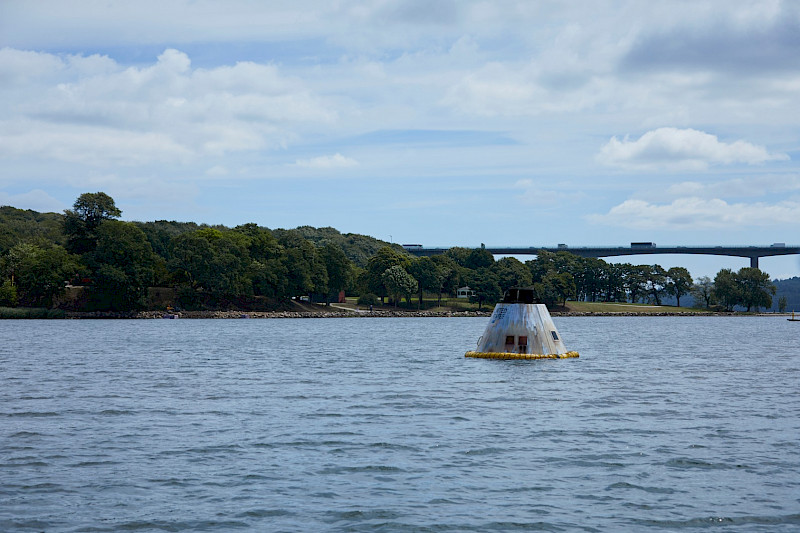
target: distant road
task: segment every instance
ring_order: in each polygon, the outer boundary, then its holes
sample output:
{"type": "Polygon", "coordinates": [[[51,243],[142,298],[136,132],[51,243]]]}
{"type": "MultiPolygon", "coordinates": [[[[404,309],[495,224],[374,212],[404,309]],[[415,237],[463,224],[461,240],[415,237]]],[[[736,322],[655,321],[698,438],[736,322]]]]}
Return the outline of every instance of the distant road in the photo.
{"type": "MultiPolygon", "coordinates": [[[[538,255],[539,251],[556,252],[568,252],[583,257],[592,257],[597,258],[619,256],[664,254],[687,254],[732,256],[750,258],[750,266],[758,269],[758,259],[761,257],[800,254],[800,245],[780,245],[776,244],[764,246],[753,245],[749,246],[675,246],[659,247],[651,243],[643,243],[637,246],[601,247],[582,246],[578,247],[569,246],[549,247],[485,247],[485,249],[494,255],[538,255]]],[[[430,256],[445,253],[449,248],[429,248],[416,245],[405,245],[404,248],[410,253],[417,256],[430,256]]]]}

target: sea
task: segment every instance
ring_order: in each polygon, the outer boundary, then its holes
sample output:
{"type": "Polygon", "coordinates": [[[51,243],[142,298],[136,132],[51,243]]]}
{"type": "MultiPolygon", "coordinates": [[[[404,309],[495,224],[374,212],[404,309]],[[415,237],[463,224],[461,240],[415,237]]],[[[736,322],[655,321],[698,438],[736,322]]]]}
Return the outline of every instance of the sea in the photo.
{"type": "Polygon", "coordinates": [[[0,532],[322,531],[479,532],[508,531],[633,531],[800,532],[800,325],[778,316],[748,317],[556,317],[554,321],[568,349],[580,352],[579,359],[523,361],[467,359],[488,322],[486,317],[203,320],[0,320],[0,532]]]}

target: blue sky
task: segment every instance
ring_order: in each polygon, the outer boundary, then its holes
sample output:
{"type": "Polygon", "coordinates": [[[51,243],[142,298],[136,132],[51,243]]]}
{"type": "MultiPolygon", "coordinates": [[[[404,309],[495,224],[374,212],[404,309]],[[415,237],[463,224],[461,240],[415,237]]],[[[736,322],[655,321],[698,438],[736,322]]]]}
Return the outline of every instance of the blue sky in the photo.
{"type": "MultiPolygon", "coordinates": [[[[399,242],[432,245],[623,245],[635,240],[677,245],[800,243],[800,9],[796,2],[768,1],[561,2],[376,0],[359,2],[282,1],[4,1],[0,3],[0,204],[46,211],[63,211],[83,192],[103,191],[114,197],[126,220],[164,219],[236,225],[252,221],[268,227],[325,226],[399,242]]],[[[643,261],[688,266],[695,276],[749,265],[746,259],[646,256],[643,261]]],[[[800,259],[791,257],[762,259],[761,268],[778,278],[800,275],[800,259]]]]}

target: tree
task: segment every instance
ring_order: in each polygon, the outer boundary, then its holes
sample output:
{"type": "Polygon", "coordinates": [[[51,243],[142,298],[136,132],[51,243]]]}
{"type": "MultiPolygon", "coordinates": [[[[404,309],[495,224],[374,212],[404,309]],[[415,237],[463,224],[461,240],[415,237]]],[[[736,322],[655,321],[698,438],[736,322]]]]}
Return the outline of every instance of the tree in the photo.
{"type": "Polygon", "coordinates": [[[87,263],[92,271],[92,298],[95,306],[99,309],[119,311],[127,311],[143,307],[146,301],[147,289],[153,282],[155,258],[152,248],[143,231],[133,224],[119,221],[107,221],[96,228],[97,241],[95,248],[86,258],[87,263]]]}
{"type": "Polygon", "coordinates": [[[554,271],[550,271],[539,283],[534,284],[534,287],[537,299],[546,305],[551,307],[560,301],[566,303],[567,299],[575,294],[576,286],[572,275],[567,272],[558,273],[554,271]]]}
{"type": "Polygon", "coordinates": [[[491,265],[490,269],[497,275],[500,288],[503,293],[510,288],[515,287],[528,287],[532,285],[532,277],[530,269],[524,264],[515,258],[511,257],[505,257],[491,265]]]}
{"type": "Polygon", "coordinates": [[[626,264],[625,287],[629,295],[631,303],[635,303],[646,294],[647,284],[647,276],[649,271],[649,267],[645,265],[636,265],[626,264]]]}
{"type": "Polygon", "coordinates": [[[708,309],[714,301],[714,282],[707,276],[701,276],[692,287],[691,293],[696,302],[704,302],[706,308],[708,309]]]}
{"type": "Polygon", "coordinates": [[[787,297],[784,295],[778,298],[778,309],[779,313],[784,313],[786,310],[788,303],[787,297]]]}
{"type": "Polygon", "coordinates": [[[432,258],[428,257],[420,257],[412,262],[409,268],[409,273],[418,281],[418,297],[419,307],[422,308],[423,296],[423,291],[439,291],[442,285],[442,273],[432,258]]]}
{"type": "Polygon", "coordinates": [[[333,295],[337,295],[348,286],[352,270],[352,263],[338,246],[328,243],[319,251],[320,259],[326,271],[328,290],[326,294],[326,304],[329,304],[330,299],[333,295]]]}
{"type": "Polygon", "coordinates": [[[471,250],[464,265],[467,268],[474,270],[490,267],[494,262],[494,258],[492,254],[483,247],[471,250]]]}
{"type": "Polygon", "coordinates": [[[383,302],[384,297],[388,295],[388,290],[384,283],[383,275],[386,270],[394,266],[399,266],[405,269],[410,265],[410,257],[406,254],[401,253],[388,245],[379,249],[368,261],[365,276],[366,290],[379,296],[383,302]]]}
{"type": "Polygon", "coordinates": [[[458,266],[462,267],[466,267],[468,258],[471,252],[471,249],[462,247],[451,247],[445,251],[444,255],[449,258],[453,260],[458,266]]]}
{"type": "Polygon", "coordinates": [[[398,265],[394,265],[386,270],[382,276],[383,284],[386,288],[396,307],[401,297],[406,296],[406,301],[410,303],[411,296],[417,289],[417,281],[402,267],[398,265]]]}
{"type": "Polygon", "coordinates": [[[741,288],[736,279],[735,275],[731,269],[722,269],[716,275],[714,281],[713,297],[724,307],[726,311],[732,311],[734,307],[741,301],[741,288]]]}
{"type": "Polygon", "coordinates": [[[667,282],[665,288],[667,293],[676,297],[678,307],[680,307],[680,297],[683,295],[688,294],[692,287],[693,283],[692,277],[687,269],[683,267],[672,267],[666,272],[667,282]]]}
{"type": "Polygon", "coordinates": [[[122,211],[116,207],[113,198],[102,192],[81,194],[76,200],[71,210],[65,210],[64,225],[64,232],[67,237],[67,250],[73,253],[81,254],[92,251],[96,245],[97,238],[96,231],[104,221],[120,218],[122,211]]]}
{"type": "Polygon", "coordinates": [[[63,247],[56,245],[47,248],[26,244],[22,244],[14,247],[8,254],[13,261],[14,274],[12,284],[15,288],[20,304],[32,306],[52,307],[55,298],[65,292],[65,284],[83,269],[79,263],[78,257],[67,252],[63,247]]]}
{"type": "Polygon", "coordinates": [[[478,302],[480,311],[484,302],[497,302],[502,297],[503,293],[500,288],[498,277],[488,268],[480,268],[472,273],[468,280],[470,286],[475,292],[475,296],[469,299],[478,302]]]}
{"type": "Polygon", "coordinates": [[[438,255],[431,258],[435,265],[439,274],[440,285],[436,290],[438,291],[437,304],[441,306],[441,301],[442,293],[451,294],[457,290],[461,277],[461,271],[465,270],[457,264],[452,258],[446,255],[438,255]]]}
{"type": "Polygon", "coordinates": [[[665,292],[667,273],[660,265],[650,265],[646,271],[646,289],[652,300],[655,305],[660,306],[661,302],[660,298],[665,292]]]}
{"type": "Polygon", "coordinates": [[[290,296],[309,295],[313,293],[325,294],[328,290],[328,278],[326,269],[317,252],[317,248],[310,242],[302,237],[300,233],[295,230],[290,230],[280,237],[279,242],[284,248],[286,252],[286,267],[288,274],[288,292],[290,296]]]}
{"type": "Polygon", "coordinates": [[[4,281],[2,285],[0,285],[0,306],[15,307],[18,303],[18,295],[16,286],[13,285],[10,279],[4,281]]]}
{"type": "Polygon", "coordinates": [[[274,236],[270,230],[258,226],[252,223],[236,226],[233,231],[240,233],[248,238],[246,245],[251,262],[248,268],[248,274],[252,286],[252,290],[255,295],[276,298],[286,297],[288,285],[287,281],[286,256],[285,250],[274,236]]]}
{"type": "Polygon", "coordinates": [[[772,296],[776,291],[775,285],[771,283],[768,274],[757,268],[748,267],[744,267],[737,272],[735,279],[739,286],[740,301],[748,313],[754,306],[757,310],[760,307],[768,308],[772,306],[772,296]]]}

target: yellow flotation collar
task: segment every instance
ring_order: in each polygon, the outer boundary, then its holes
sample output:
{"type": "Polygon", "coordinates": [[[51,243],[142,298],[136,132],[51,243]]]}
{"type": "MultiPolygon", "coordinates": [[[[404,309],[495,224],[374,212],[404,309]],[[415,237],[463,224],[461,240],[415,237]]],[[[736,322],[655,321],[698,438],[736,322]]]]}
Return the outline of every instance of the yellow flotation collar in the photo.
{"type": "Polygon", "coordinates": [[[494,352],[493,353],[469,351],[465,353],[465,357],[470,358],[498,359],[511,360],[523,360],[546,359],[558,359],[575,358],[579,357],[579,353],[575,351],[572,351],[561,354],[531,354],[494,352]]]}

